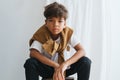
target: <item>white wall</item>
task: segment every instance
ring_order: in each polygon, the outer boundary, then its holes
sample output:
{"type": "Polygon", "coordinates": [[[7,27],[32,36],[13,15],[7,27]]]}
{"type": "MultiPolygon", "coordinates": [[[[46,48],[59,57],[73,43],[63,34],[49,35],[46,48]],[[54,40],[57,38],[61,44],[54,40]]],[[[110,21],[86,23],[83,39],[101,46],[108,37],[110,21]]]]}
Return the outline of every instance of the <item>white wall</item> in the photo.
{"type": "Polygon", "coordinates": [[[28,42],[33,33],[43,22],[43,17],[42,13],[40,13],[43,9],[44,2],[43,5],[38,5],[43,2],[41,1],[43,0],[34,0],[36,1],[30,0],[0,0],[0,80],[25,80],[24,71],[23,65],[25,61],[28,57],[29,52],[28,47],[28,42]]]}
{"type": "Polygon", "coordinates": [[[110,5],[111,9],[110,7],[111,11],[110,9],[111,13],[111,27],[110,25],[111,29],[111,51],[110,55],[111,55],[110,65],[109,80],[120,80],[120,73],[119,75],[120,71],[120,59],[119,61],[120,57],[120,7],[119,3],[120,5],[120,0],[110,0],[110,5]]]}

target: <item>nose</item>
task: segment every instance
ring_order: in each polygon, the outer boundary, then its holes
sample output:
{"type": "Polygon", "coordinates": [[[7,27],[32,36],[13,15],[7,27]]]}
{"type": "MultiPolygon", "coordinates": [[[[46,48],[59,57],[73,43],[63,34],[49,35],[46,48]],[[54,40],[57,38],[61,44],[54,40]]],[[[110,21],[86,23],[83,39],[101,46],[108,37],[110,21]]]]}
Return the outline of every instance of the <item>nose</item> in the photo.
{"type": "Polygon", "coordinates": [[[56,20],[54,23],[54,26],[58,26],[59,24],[56,20]]]}

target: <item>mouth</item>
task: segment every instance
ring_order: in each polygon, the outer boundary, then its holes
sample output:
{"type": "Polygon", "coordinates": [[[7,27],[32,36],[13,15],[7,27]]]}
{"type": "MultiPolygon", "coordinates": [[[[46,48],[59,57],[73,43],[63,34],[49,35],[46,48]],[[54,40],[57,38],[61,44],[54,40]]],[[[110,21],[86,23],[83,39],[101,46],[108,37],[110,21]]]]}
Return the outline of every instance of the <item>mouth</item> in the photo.
{"type": "Polygon", "coordinates": [[[55,32],[60,30],[58,29],[53,29],[54,32],[55,30],[55,32]]]}

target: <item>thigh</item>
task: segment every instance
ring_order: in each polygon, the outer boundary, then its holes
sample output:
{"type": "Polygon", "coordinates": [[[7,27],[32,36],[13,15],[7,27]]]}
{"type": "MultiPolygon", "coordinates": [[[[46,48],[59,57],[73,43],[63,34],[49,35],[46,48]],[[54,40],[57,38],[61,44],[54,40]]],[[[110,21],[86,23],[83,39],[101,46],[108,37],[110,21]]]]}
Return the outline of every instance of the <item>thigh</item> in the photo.
{"type": "Polygon", "coordinates": [[[71,68],[67,70],[66,71],[66,76],[68,76],[78,72],[79,71],[81,71],[79,70],[83,68],[81,68],[84,63],[91,64],[91,60],[87,57],[83,57],[81,58],[76,62],[70,66],[71,68]]]}
{"type": "Polygon", "coordinates": [[[38,71],[39,69],[39,75],[44,78],[49,78],[53,77],[54,72],[54,68],[44,64],[40,62],[39,61],[39,66],[38,71]]]}
{"type": "Polygon", "coordinates": [[[52,77],[54,72],[54,68],[47,65],[43,63],[42,63],[36,59],[34,58],[28,58],[30,59],[26,60],[26,62],[24,66],[28,66],[32,65],[36,70],[41,77],[46,78],[52,77]]]}

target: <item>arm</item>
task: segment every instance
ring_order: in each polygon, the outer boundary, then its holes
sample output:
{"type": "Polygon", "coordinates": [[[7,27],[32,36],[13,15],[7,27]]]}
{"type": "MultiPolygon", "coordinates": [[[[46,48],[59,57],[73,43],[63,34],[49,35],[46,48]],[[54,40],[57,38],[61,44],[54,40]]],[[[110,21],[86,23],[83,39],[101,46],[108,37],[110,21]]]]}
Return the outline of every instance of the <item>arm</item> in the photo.
{"type": "Polygon", "coordinates": [[[77,62],[77,59],[78,61],[81,57],[85,56],[85,52],[83,48],[80,44],[77,44],[74,48],[76,51],[74,55],[66,61],[60,65],[61,66],[57,68],[53,77],[55,80],[64,80],[64,72],[67,68],[67,67],[76,62],[77,62]]]}
{"type": "Polygon", "coordinates": [[[41,62],[54,68],[55,69],[60,66],[59,65],[59,64],[51,60],[44,56],[38,51],[36,49],[32,48],[31,50],[30,48],[30,57],[36,58],[37,60],[41,62]]]}
{"type": "Polygon", "coordinates": [[[76,51],[76,53],[69,59],[62,64],[67,64],[65,65],[69,66],[74,63],[82,57],[85,56],[85,52],[83,48],[80,44],[77,44],[74,48],[76,51]]]}

